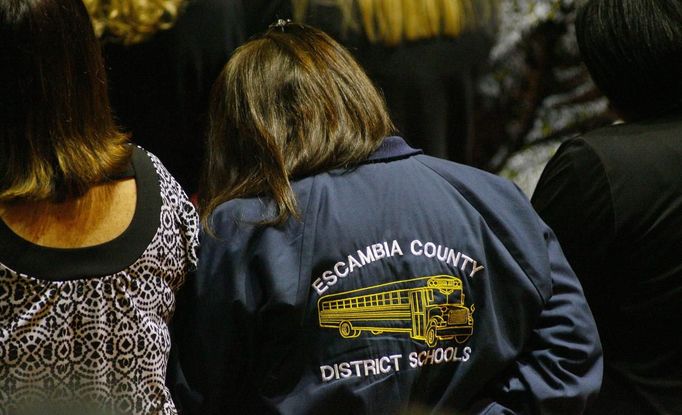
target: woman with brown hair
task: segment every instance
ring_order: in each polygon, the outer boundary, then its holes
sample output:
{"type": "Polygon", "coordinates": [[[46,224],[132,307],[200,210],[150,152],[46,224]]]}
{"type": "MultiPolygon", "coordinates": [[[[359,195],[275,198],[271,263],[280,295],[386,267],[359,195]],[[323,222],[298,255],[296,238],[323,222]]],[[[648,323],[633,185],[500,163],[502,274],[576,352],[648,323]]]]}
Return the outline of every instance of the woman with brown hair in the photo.
{"type": "Polygon", "coordinates": [[[167,324],[174,309],[174,294],[196,263],[197,216],[185,195],[156,157],[128,143],[128,137],[115,127],[109,106],[106,79],[99,46],[85,8],[80,0],[11,0],[0,3],[0,213],[0,413],[21,413],[48,404],[52,414],[59,405],[94,406],[108,412],[137,414],[176,413],[164,382],[169,343],[167,324]]]}
{"type": "Polygon", "coordinates": [[[576,279],[562,255],[551,231],[540,221],[525,198],[510,183],[474,169],[420,154],[399,137],[386,137],[394,129],[380,95],[348,52],[320,30],[283,21],[237,50],[224,69],[213,90],[210,132],[201,215],[206,226],[196,278],[189,282],[179,302],[174,336],[180,370],[172,381],[178,401],[186,414],[252,413],[257,414],[387,414],[422,409],[468,413],[580,413],[598,389],[601,377],[600,345],[593,320],[576,279]]]}

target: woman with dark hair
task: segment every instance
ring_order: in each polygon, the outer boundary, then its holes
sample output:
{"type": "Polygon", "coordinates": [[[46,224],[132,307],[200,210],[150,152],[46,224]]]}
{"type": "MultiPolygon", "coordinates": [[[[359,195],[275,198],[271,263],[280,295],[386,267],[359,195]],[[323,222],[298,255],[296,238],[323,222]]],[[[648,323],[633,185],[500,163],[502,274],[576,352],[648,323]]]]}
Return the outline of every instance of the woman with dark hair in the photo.
{"type": "Polygon", "coordinates": [[[114,124],[109,106],[106,78],[99,47],[86,10],[80,0],[12,0],[0,2],[0,230],[0,413],[21,413],[47,404],[53,414],[61,404],[73,410],[92,405],[106,412],[133,414],[176,413],[164,381],[169,342],[167,323],[174,309],[174,294],[196,263],[198,217],[183,192],[156,157],[132,145],[114,124]]]}
{"type": "Polygon", "coordinates": [[[533,197],[533,204],[543,218],[556,232],[569,260],[583,284],[603,341],[605,369],[602,391],[592,410],[593,414],[678,414],[682,407],[682,338],[679,334],[682,311],[682,110],[682,3],[673,0],[589,0],[578,13],[576,32],[581,54],[595,82],[622,116],[625,123],[596,130],[565,143],[546,167],[533,197]]]}
{"type": "Polygon", "coordinates": [[[575,277],[567,265],[552,234],[535,215],[526,199],[508,182],[477,170],[420,154],[399,137],[386,137],[394,129],[380,95],[348,52],[324,33],[306,26],[282,21],[235,52],[215,85],[211,107],[211,126],[201,205],[206,227],[196,278],[186,286],[175,325],[175,337],[181,370],[173,380],[176,396],[186,413],[205,414],[246,413],[314,414],[355,413],[385,414],[426,409],[473,413],[580,413],[599,387],[601,375],[600,347],[594,324],[575,277]]]}

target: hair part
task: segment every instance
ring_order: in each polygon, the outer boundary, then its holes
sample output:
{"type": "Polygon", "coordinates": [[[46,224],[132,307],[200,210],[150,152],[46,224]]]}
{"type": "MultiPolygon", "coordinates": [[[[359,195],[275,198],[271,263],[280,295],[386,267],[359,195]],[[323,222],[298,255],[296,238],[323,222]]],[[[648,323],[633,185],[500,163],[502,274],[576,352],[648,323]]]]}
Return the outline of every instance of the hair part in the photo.
{"type": "Polygon", "coordinates": [[[589,0],[578,12],[576,23],[576,34],[582,57],[596,84],[611,101],[614,107],[627,119],[638,119],[682,108],[682,23],[682,3],[676,0],[589,0]]]}
{"type": "Polygon", "coordinates": [[[274,216],[262,223],[281,224],[290,216],[298,217],[296,201],[290,180],[335,168],[348,168],[365,160],[394,129],[382,97],[359,66],[345,49],[323,32],[305,25],[287,24],[269,30],[263,35],[238,48],[215,83],[212,93],[207,161],[204,170],[200,204],[202,219],[207,226],[210,213],[220,204],[231,199],[263,195],[273,199],[276,211],[274,216]]]}
{"type": "MultiPolygon", "coordinates": [[[[334,0],[333,2],[342,15],[342,27],[346,30],[358,31],[361,27],[370,42],[394,46],[406,41],[414,41],[442,36],[454,38],[468,30],[488,24],[493,21],[496,13],[498,0],[334,0]]],[[[304,22],[311,0],[293,0],[293,13],[296,21],[304,22]]]]}
{"type": "Polygon", "coordinates": [[[83,194],[91,186],[120,171],[128,162],[130,151],[127,145],[127,137],[115,127],[110,111],[105,73],[99,46],[92,30],[87,12],[80,0],[8,0],[0,3],[0,110],[0,202],[27,200],[58,200],[83,194]]]}
{"type": "Polygon", "coordinates": [[[96,35],[108,41],[119,42],[127,45],[140,43],[159,31],[168,29],[174,26],[187,0],[83,0],[91,16],[96,35]]]}

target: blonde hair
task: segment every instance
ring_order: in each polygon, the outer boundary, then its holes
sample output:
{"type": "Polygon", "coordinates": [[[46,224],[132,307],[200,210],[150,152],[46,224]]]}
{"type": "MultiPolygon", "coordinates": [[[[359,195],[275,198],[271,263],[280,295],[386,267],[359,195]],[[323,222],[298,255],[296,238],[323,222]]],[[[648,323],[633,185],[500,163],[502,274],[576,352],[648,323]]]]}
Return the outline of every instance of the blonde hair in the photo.
{"type": "MultiPolygon", "coordinates": [[[[352,0],[330,0],[326,3],[333,3],[339,10],[343,19],[342,24],[343,29],[358,30],[358,16],[366,36],[370,42],[393,46],[405,41],[413,41],[441,36],[456,37],[466,30],[480,25],[493,17],[497,0],[352,0]]],[[[311,0],[293,0],[294,18],[298,21],[304,21],[307,10],[311,0]]]]}
{"type": "Polygon", "coordinates": [[[104,36],[110,40],[117,41],[127,45],[142,42],[158,31],[168,29],[174,25],[186,0],[83,0],[92,18],[93,26],[98,37],[104,36]]]}

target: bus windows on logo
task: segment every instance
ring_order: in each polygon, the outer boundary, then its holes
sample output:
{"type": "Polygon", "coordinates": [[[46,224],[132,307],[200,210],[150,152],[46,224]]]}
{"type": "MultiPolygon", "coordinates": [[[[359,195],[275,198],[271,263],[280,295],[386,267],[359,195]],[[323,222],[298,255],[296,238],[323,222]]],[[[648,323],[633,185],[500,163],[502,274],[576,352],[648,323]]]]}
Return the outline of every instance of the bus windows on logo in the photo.
{"type": "Polygon", "coordinates": [[[475,307],[466,308],[461,279],[447,275],[438,275],[400,281],[323,296],[318,301],[319,322],[321,327],[337,329],[343,338],[355,338],[364,332],[369,332],[375,335],[386,333],[407,333],[413,339],[425,342],[427,346],[433,347],[441,340],[454,339],[458,344],[467,341],[473,332],[473,314],[475,307]]]}

